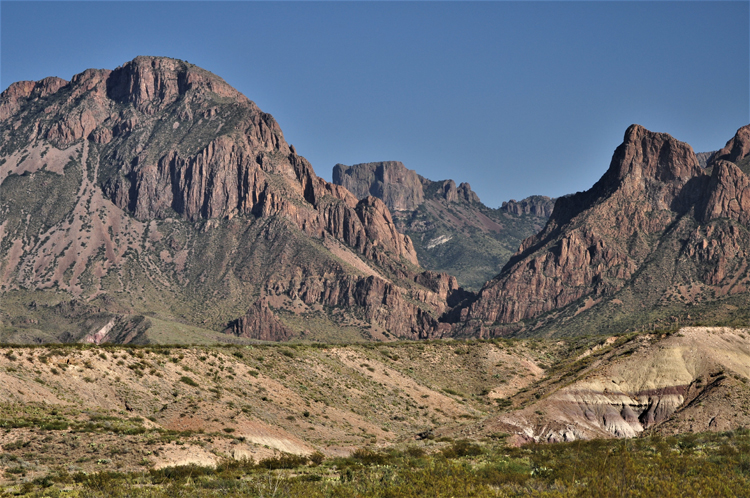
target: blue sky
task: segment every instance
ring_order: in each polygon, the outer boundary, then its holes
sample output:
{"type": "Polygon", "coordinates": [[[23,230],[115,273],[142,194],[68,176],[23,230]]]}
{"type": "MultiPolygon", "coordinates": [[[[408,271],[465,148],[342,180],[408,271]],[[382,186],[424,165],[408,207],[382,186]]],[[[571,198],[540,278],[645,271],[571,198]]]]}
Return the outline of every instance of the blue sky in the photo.
{"type": "Polygon", "coordinates": [[[750,118],[750,10],[746,2],[564,2],[1,2],[0,7],[0,86],[56,75],[67,79],[89,67],[114,68],[139,55],[163,55],[187,60],[219,75],[278,119],[288,141],[310,160],[319,176],[330,179],[332,165],[398,159],[427,178],[468,181],[486,204],[496,207],[504,200],[538,194],[557,196],[589,188],[604,172],[627,126],[635,122],[690,143],[698,151],[718,149],[750,118]]]}

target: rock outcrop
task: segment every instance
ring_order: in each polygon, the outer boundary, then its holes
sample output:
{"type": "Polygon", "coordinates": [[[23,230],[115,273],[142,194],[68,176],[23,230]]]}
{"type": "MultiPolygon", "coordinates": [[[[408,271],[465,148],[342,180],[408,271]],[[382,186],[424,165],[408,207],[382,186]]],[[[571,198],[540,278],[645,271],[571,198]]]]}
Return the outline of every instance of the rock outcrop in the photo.
{"type": "Polygon", "coordinates": [[[433,182],[425,178],[420,177],[426,188],[435,192],[434,198],[444,199],[447,203],[479,203],[480,200],[477,194],[472,191],[469,183],[463,182],[457,187],[453,180],[445,180],[441,182],[433,182]]]}
{"type": "Polygon", "coordinates": [[[420,180],[415,171],[407,169],[401,162],[395,161],[366,163],[349,166],[338,164],[334,166],[332,179],[334,184],[343,186],[360,199],[370,196],[376,197],[382,200],[390,210],[396,211],[403,210],[413,210],[424,201],[424,194],[420,180]]]}
{"type": "Polygon", "coordinates": [[[708,189],[705,210],[702,216],[703,221],[707,222],[714,219],[727,218],[737,221],[745,225],[750,225],[750,178],[733,163],[725,160],[720,159],[713,162],[713,169],[708,189]]]}
{"type": "Polygon", "coordinates": [[[231,322],[228,329],[231,333],[239,337],[244,337],[266,341],[285,341],[291,339],[294,335],[292,331],[281,322],[269,308],[267,299],[261,298],[249,309],[245,315],[231,322]]]}
{"type": "Polygon", "coordinates": [[[531,196],[520,201],[513,199],[507,202],[503,202],[500,209],[517,216],[526,215],[531,215],[546,218],[550,217],[556,200],[545,196],[531,196]]]}
{"type": "Polygon", "coordinates": [[[712,161],[724,160],[736,163],[746,158],[750,153],[750,124],[739,129],[733,138],[729,140],[725,146],[714,154],[712,161]]]}

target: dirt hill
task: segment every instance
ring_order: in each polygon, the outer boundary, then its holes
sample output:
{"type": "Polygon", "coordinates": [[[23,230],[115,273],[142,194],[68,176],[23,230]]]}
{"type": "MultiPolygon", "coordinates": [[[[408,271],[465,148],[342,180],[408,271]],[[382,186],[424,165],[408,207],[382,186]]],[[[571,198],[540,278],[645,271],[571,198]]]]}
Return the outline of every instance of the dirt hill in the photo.
{"type": "Polygon", "coordinates": [[[75,345],[52,347],[17,347],[0,349],[0,426],[7,429],[0,439],[4,449],[2,464],[6,481],[22,472],[30,476],[43,475],[64,459],[71,472],[120,468],[124,470],[191,463],[213,464],[224,458],[252,457],[257,461],[281,452],[308,454],[318,451],[327,456],[346,455],[361,447],[381,448],[415,440],[418,434],[445,425],[464,425],[500,410],[486,395],[487,386],[501,386],[510,394],[540,378],[542,361],[549,361],[553,354],[521,342],[512,344],[429,342],[349,346],[139,347],[75,345]]]}
{"type": "Polygon", "coordinates": [[[73,345],[49,347],[8,347],[0,349],[0,417],[3,479],[5,483],[47,475],[64,464],[69,472],[111,470],[127,471],[192,463],[210,466],[227,459],[253,458],[256,462],[282,452],[330,457],[347,455],[359,448],[378,449],[416,447],[433,454],[454,440],[505,440],[511,445],[597,438],[629,438],[658,433],[728,431],[750,424],[750,333],[747,329],[685,328],[678,331],[600,338],[554,340],[429,341],[355,345],[266,345],[217,347],[113,346],[73,345]]]}

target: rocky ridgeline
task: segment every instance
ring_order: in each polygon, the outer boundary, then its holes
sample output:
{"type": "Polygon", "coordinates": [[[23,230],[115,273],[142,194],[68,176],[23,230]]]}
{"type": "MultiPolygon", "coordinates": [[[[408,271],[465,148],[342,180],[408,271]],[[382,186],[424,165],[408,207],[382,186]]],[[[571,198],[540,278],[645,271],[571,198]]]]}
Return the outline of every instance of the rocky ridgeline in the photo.
{"type": "Polygon", "coordinates": [[[511,200],[498,209],[491,209],[484,205],[468,183],[461,183],[457,186],[454,180],[432,181],[405,167],[401,162],[389,161],[349,165],[337,164],[333,170],[333,182],[346,188],[358,198],[373,196],[381,198],[393,213],[398,230],[411,238],[423,266],[456,275],[462,285],[477,289],[489,279],[496,275],[524,238],[540,230],[551,212],[555,200],[542,196],[535,196],[519,201],[511,200]]]}
{"type": "MultiPolygon", "coordinates": [[[[508,323],[531,319],[587,299],[593,304],[603,303],[611,310],[619,307],[626,310],[637,303],[639,310],[630,314],[650,312],[666,303],[670,296],[683,301],[706,301],[712,296],[746,293],[748,281],[743,269],[747,264],[748,230],[750,195],[748,177],[735,163],[746,158],[750,149],[750,126],[740,129],[721,151],[716,152],[708,165],[710,177],[700,165],[690,146],[663,133],[650,132],[637,124],[627,129],[623,144],[617,148],[608,171],[589,191],[558,199],[545,230],[526,240],[501,273],[484,287],[475,303],[463,310],[463,319],[508,323]]],[[[587,311],[590,305],[576,304],[580,311],[587,311]]]]}
{"type": "Polygon", "coordinates": [[[556,200],[545,196],[532,196],[520,201],[512,200],[503,202],[500,209],[517,216],[526,215],[531,215],[546,218],[550,217],[556,200]]]}
{"type": "Polygon", "coordinates": [[[443,199],[448,202],[457,202],[476,203],[480,202],[479,198],[471,189],[469,183],[462,183],[457,187],[453,180],[434,182],[419,175],[413,170],[409,170],[399,160],[357,164],[350,166],[339,164],[334,166],[332,179],[334,184],[344,186],[358,198],[373,196],[379,198],[384,201],[391,211],[412,211],[416,209],[427,200],[434,198],[443,199]]]}
{"type": "Polygon", "coordinates": [[[683,315],[716,319],[738,316],[749,302],[750,192],[750,126],[741,128],[724,148],[706,157],[705,169],[689,145],[637,125],[630,126],[605,175],[589,190],[553,201],[542,196],[508,202],[498,210],[485,207],[467,183],[427,180],[395,161],[335,167],[333,185],[317,177],[310,164],[287,143],[276,121],[220,78],[182,60],[140,56],[116,70],[87,70],[68,81],[57,78],[15,83],[0,95],[0,264],[1,324],[11,331],[8,340],[80,340],[92,334],[96,341],[148,339],[148,317],[259,339],[279,340],[302,336],[324,340],[326,330],[359,331],[358,339],[418,338],[515,333],[594,333],[629,329],[683,315]],[[83,312],[57,314],[58,305],[73,299],[85,304],[83,312]],[[467,284],[482,291],[475,297],[459,288],[467,284]]]}

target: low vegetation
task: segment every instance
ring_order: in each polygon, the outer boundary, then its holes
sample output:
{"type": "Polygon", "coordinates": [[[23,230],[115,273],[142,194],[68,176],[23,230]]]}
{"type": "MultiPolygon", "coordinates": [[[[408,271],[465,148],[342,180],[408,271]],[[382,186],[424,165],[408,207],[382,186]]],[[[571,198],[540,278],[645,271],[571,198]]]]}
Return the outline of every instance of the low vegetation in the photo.
{"type": "Polygon", "coordinates": [[[7,493],[35,496],[67,496],[106,497],[238,496],[257,497],[418,497],[517,497],[524,496],[555,497],[635,497],[639,496],[682,497],[730,497],[750,495],[750,430],[738,430],[724,433],[692,434],[666,438],[656,435],[628,441],[595,441],[509,447],[496,439],[481,442],[444,441],[428,449],[413,444],[387,451],[357,450],[350,457],[325,459],[318,453],[307,456],[285,454],[255,462],[251,460],[225,461],[214,467],[184,466],[129,473],[107,472],[88,474],[60,470],[26,483],[4,488],[7,493]]]}
{"type": "MultiPolygon", "coordinates": [[[[744,377],[730,369],[709,369],[694,384],[715,387],[677,416],[683,425],[650,428],[637,439],[526,445],[503,417],[522,412],[543,421],[552,393],[603,369],[604,365],[694,339],[699,332],[684,329],[602,338],[431,341],[345,345],[298,344],[206,347],[83,345],[15,346],[0,349],[0,490],[14,495],[49,496],[309,496],[313,497],[388,496],[748,496],[750,488],[750,437],[744,412],[748,390],[744,377]],[[737,415],[706,433],[669,436],[704,418],[703,405],[736,407],[737,415]]],[[[741,340],[741,331],[705,331],[705,341],[741,340]]]]}

